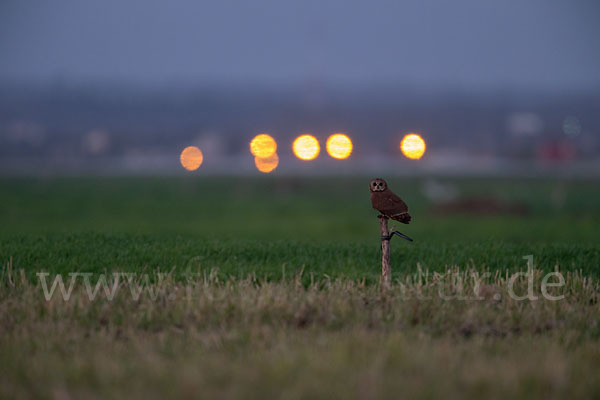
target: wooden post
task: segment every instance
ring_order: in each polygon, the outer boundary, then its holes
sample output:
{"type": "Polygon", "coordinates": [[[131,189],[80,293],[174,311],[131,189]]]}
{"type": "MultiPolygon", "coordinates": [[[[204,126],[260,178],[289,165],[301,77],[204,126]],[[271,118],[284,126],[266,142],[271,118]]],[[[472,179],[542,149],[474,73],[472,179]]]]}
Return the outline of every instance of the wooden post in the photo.
{"type": "Polygon", "coordinates": [[[381,242],[382,256],[382,266],[381,289],[385,290],[389,289],[391,282],[391,276],[390,253],[390,236],[388,226],[388,218],[380,214],[378,217],[380,221],[381,242]]]}

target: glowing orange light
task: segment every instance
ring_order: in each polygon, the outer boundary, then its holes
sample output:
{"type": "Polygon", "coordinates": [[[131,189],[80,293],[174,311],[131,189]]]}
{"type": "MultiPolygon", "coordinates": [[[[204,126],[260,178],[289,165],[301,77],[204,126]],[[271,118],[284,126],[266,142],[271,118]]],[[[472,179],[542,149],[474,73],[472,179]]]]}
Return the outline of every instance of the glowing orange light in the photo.
{"type": "Polygon", "coordinates": [[[252,154],[256,157],[266,158],[271,156],[275,153],[277,148],[277,144],[275,140],[270,135],[266,134],[260,134],[255,136],[250,143],[250,150],[252,154]]]}
{"type": "Polygon", "coordinates": [[[257,169],[261,172],[265,173],[269,173],[276,169],[279,163],[279,159],[277,153],[276,153],[271,156],[266,158],[260,157],[255,157],[255,164],[257,169]]]}
{"type": "Polygon", "coordinates": [[[401,142],[400,147],[402,152],[407,158],[412,159],[420,159],[426,151],[426,143],[420,135],[414,133],[410,133],[405,135],[401,142]]]}
{"type": "Polygon", "coordinates": [[[338,159],[344,159],[349,157],[352,151],[353,147],[352,142],[349,137],[341,133],[337,133],[330,136],[327,141],[326,145],[327,151],[331,157],[338,159]]]}
{"type": "Polygon", "coordinates": [[[296,156],[297,157],[302,160],[309,161],[315,159],[319,155],[320,149],[318,140],[314,137],[306,134],[307,135],[302,135],[295,139],[293,143],[293,151],[296,156]]]}
{"type": "Polygon", "coordinates": [[[202,152],[198,147],[194,146],[188,146],[181,152],[180,157],[180,161],[182,166],[187,170],[191,171],[195,170],[199,168],[203,161],[203,156],[202,152]]]}

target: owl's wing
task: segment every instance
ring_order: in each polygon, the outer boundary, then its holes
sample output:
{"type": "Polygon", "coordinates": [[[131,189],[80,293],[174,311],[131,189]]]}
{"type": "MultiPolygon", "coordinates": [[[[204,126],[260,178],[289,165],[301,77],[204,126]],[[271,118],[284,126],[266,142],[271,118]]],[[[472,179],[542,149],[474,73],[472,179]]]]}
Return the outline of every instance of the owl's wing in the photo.
{"type": "Polygon", "coordinates": [[[382,210],[387,212],[397,214],[401,213],[408,212],[408,207],[404,201],[399,197],[388,189],[383,197],[383,201],[381,205],[382,206],[382,210]]]}

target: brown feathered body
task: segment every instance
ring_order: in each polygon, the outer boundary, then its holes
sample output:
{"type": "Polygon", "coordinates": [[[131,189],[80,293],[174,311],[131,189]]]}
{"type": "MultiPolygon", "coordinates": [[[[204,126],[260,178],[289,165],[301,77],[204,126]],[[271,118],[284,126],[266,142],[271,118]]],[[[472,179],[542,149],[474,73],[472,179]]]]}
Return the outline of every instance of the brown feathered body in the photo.
{"type": "Polygon", "coordinates": [[[375,178],[370,183],[371,201],[373,208],[377,210],[386,217],[406,224],[410,223],[411,217],[408,211],[408,207],[404,201],[387,187],[387,183],[382,178],[375,178]]]}

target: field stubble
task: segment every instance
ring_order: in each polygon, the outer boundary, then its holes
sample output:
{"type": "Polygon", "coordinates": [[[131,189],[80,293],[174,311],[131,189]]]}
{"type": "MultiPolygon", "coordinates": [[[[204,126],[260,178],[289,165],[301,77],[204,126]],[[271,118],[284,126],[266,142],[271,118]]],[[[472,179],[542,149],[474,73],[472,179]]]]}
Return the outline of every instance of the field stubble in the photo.
{"type": "MultiPolygon", "coordinates": [[[[91,302],[82,282],[75,284],[69,300],[65,301],[58,290],[47,302],[39,281],[30,282],[24,272],[3,269],[0,296],[0,318],[1,396],[8,398],[64,398],[137,397],[152,398],[177,397],[262,398],[275,396],[282,398],[395,398],[399,396],[459,398],[557,398],[600,395],[600,384],[596,378],[600,372],[600,330],[598,298],[600,287],[596,280],[575,272],[564,272],[565,286],[547,289],[554,295],[565,295],[562,300],[550,301],[539,292],[544,273],[538,270],[532,274],[537,300],[516,300],[508,295],[509,276],[496,272],[479,282],[482,271],[450,269],[442,273],[413,273],[397,281],[383,294],[377,285],[345,279],[312,279],[308,285],[299,273],[277,282],[262,280],[251,274],[245,279],[223,279],[214,270],[186,280],[176,279],[171,274],[146,281],[135,281],[144,290],[137,300],[132,298],[124,281],[111,301],[101,289],[91,302]]],[[[528,278],[524,276],[515,279],[514,291],[519,294],[527,293],[528,278]]]]}

